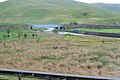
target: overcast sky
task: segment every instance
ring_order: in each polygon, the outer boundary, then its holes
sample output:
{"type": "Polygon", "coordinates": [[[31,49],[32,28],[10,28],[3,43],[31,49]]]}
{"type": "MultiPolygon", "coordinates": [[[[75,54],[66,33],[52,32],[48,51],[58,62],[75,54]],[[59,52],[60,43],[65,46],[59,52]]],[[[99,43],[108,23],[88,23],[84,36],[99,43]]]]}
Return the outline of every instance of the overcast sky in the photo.
{"type": "MultiPolygon", "coordinates": [[[[120,0],[74,0],[76,1],[89,3],[111,3],[120,4],[120,0]]],[[[0,0],[0,2],[3,2],[8,0],[0,0]]]]}
{"type": "Polygon", "coordinates": [[[76,1],[89,3],[111,3],[120,4],[120,0],[74,0],[76,1]]]}
{"type": "Polygon", "coordinates": [[[3,2],[8,0],[0,0],[0,2],[3,2]]]}

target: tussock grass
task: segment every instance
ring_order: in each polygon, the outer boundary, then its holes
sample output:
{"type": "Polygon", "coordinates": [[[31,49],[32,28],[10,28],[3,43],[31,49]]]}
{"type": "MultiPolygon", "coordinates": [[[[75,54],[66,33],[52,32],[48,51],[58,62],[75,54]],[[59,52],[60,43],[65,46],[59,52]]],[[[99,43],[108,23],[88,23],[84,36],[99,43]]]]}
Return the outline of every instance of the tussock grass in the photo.
{"type": "Polygon", "coordinates": [[[66,35],[48,34],[42,33],[38,33],[38,37],[43,36],[48,36],[44,38],[40,38],[39,42],[35,41],[39,38],[32,37],[30,38],[26,38],[22,41],[21,39],[19,40],[7,42],[7,43],[6,47],[4,47],[2,42],[0,42],[0,68],[16,69],[25,70],[41,71],[46,72],[66,73],[69,74],[77,74],[89,76],[96,76],[115,77],[120,77],[120,75],[116,73],[120,70],[120,53],[119,55],[120,49],[120,40],[116,39],[105,38],[101,37],[87,36],[80,36],[66,35]],[[105,41],[104,43],[102,42],[105,41]]]}

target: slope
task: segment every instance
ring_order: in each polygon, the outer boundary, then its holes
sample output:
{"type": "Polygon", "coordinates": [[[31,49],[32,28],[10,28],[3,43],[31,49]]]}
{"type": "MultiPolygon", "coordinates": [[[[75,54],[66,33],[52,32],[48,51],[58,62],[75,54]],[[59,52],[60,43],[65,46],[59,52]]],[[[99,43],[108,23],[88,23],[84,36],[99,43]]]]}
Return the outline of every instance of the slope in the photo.
{"type": "Polygon", "coordinates": [[[36,23],[67,23],[71,21],[76,21],[82,23],[96,23],[98,21],[105,20],[106,18],[113,17],[118,17],[119,15],[120,14],[114,11],[110,10],[109,10],[105,8],[99,8],[95,6],[90,4],[82,3],[71,0],[8,0],[8,1],[1,3],[0,4],[0,23],[4,23],[19,24],[36,23]],[[98,11],[98,10],[101,10],[99,14],[98,11]],[[108,14],[111,13],[113,14],[108,14]]]}

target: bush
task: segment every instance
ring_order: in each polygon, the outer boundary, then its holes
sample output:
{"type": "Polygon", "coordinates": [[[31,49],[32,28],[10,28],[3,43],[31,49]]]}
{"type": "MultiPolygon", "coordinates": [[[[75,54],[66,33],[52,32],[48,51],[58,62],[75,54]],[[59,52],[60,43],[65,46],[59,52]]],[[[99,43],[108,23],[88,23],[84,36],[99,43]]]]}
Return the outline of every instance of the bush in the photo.
{"type": "Polygon", "coordinates": [[[58,33],[60,31],[58,29],[54,29],[53,31],[54,33],[58,33]]]}

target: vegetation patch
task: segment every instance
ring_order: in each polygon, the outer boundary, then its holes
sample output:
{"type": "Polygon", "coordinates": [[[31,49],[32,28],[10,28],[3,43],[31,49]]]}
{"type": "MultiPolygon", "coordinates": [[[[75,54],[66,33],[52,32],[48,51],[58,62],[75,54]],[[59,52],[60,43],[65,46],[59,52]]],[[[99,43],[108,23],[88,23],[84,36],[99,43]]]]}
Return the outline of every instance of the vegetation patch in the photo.
{"type": "Polygon", "coordinates": [[[113,33],[120,33],[120,29],[94,29],[82,28],[79,28],[75,29],[67,29],[67,31],[73,32],[71,31],[77,30],[81,32],[81,33],[88,32],[100,32],[113,33]]]}
{"type": "MultiPolygon", "coordinates": [[[[100,37],[98,37],[92,36],[94,37],[88,36],[78,36],[67,34],[63,35],[53,34],[49,34],[40,32],[38,33],[29,31],[21,30],[18,32],[16,31],[10,31],[10,37],[5,38],[5,42],[2,36],[1,39],[2,37],[0,44],[0,66],[1,68],[5,68],[25,70],[29,70],[47,72],[65,73],[69,74],[69,73],[73,74],[87,75],[87,76],[91,75],[98,76],[96,75],[102,76],[100,75],[109,76],[116,76],[114,73],[115,72],[119,70],[119,62],[120,58],[119,51],[119,45],[120,41],[117,39],[112,39],[100,37]],[[108,71],[109,65],[114,65],[110,68],[113,70],[109,71],[110,72],[114,74],[110,75],[112,74],[104,74],[108,71]],[[97,71],[101,71],[101,75],[97,72],[97,71]],[[20,33],[19,38],[18,35],[19,32],[23,32],[21,33],[23,34],[20,33]],[[37,36],[32,36],[33,34],[37,34],[37,36]],[[110,51],[113,49],[115,51],[110,51]],[[4,42],[5,44],[5,46],[4,47],[4,42]],[[82,74],[81,72],[82,70],[82,74]]],[[[8,34],[6,31],[3,34],[5,33],[8,34]]]]}
{"type": "Polygon", "coordinates": [[[41,56],[41,57],[34,59],[39,61],[44,60],[60,60],[65,58],[63,57],[59,57],[47,56],[41,56]]]}

